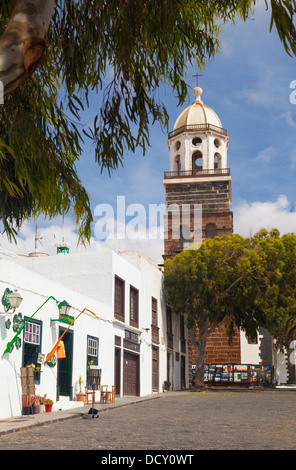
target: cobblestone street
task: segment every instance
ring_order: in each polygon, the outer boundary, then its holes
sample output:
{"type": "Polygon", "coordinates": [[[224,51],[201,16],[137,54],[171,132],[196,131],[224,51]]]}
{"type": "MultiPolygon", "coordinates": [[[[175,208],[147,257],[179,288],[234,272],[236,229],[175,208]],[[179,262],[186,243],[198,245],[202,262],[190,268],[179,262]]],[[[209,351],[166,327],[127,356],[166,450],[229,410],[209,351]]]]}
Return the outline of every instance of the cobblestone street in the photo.
{"type": "Polygon", "coordinates": [[[164,398],[154,399],[100,412],[98,419],[84,419],[80,416],[66,421],[47,424],[25,430],[2,435],[0,439],[0,450],[31,450],[43,449],[60,450],[211,450],[226,449],[249,450],[296,450],[295,434],[296,422],[296,391],[218,391],[186,392],[177,395],[169,394],[164,398]]]}

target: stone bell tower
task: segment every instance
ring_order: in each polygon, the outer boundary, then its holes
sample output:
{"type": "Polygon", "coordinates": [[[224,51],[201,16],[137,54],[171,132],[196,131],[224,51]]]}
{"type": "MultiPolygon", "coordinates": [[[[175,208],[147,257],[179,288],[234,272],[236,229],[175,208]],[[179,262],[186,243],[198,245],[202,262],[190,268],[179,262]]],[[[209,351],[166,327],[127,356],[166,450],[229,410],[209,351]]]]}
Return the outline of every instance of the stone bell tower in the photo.
{"type": "Polygon", "coordinates": [[[201,100],[202,90],[198,85],[193,91],[195,98],[194,102],[181,113],[177,119],[173,129],[168,136],[169,160],[169,171],[164,174],[164,185],[166,193],[166,204],[164,248],[163,259],[172,258],[178,253],[191,245],[216,236],[233,235],[233,214],[230,209],[231,195],[231,181],[230,170],[227,164],[228,135],[227,130],[223,128],[221,122],[216,113],[201,100]]]}
{"type": "MultiPolygon", "coordinates": [[[[233,214],[230,209],[231,195],[231,182],[230,169],[227,163],[227,154],[229,138],[227,130],[223,128],[220,120],[216,113],[201,100],[203,90],[197,86],[193,91],[195,99],[193,103],[182,112],[177,119],[173,129],[168,136],[169,162],[169,171],[165,172],[163,182],[166,193],[166,214],[164,220],[165,233],[164,238],[164,250],[163,259],[172,258],[181,251],[197,245],[208,238],[233,234],[233,214]]],[[[229,362],[240,363],[241,357],[239,332],[234,336],[233,345],[229,345],[228,336],[220,326],[209,337],[207,342],[205,364],[221,364],[229,362]]],[[[195,364],[196,360],[196,351],[192,347],[190,363],[195,364]]]]}

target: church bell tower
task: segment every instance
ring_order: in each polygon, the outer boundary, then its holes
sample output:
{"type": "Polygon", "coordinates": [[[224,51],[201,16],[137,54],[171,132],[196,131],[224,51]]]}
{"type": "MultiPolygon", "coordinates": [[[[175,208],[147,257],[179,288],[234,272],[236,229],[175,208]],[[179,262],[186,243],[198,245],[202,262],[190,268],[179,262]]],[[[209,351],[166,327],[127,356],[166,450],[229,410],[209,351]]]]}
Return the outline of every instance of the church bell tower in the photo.
{"type": "Polygon", "coordinates": [[[230,209],[231,195],[231,182],[230,169],[227,164],[228,134],[227,130],[223,128],[221,122],[216,113],[201,100],[202,90],[198,85],[193,91],[195,98],[194,102],[181,113],[177,119],[173,129],[168,136],[169,162],[169,171],[165,172],[163,184],[166,192],[166,204],[164,248],[163,259],[172,258],[178,253],[194,244],[216,236],[233,235],[233,214],[230,209]]]}

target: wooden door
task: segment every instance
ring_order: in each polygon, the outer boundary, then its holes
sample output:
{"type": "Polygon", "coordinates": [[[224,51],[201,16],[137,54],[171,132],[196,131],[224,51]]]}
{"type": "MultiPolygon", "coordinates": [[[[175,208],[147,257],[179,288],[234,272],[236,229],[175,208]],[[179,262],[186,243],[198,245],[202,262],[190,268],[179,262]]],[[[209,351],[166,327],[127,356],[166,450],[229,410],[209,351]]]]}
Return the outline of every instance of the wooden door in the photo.
{"type": "Polygon", "coordinates": [[[139,356],[128,352],[124,350],[123,379],[123,394],[126,396],[139,396],[139,356]]]}
{"type": "Polygon", "coordinates": [[[185,367],[186,362],[185,360],[185,356],[181,355],[181,389],[185,389],[186,387],[186,383],[185,376],[186,378],[185,367]]]}
{"type": "Polygon", "coordinates": [[[121,383],[120,379],[121,375],[121,351],[119,348],[115,348],[115,354],[114,375],[115,393],[116,395],[120,395],[120,389],[121,383]]]}
{"type": "Polygon", "coordinates": [[[159,348],[158,348],[154,346],[152,348],[152,391],[158,391],[159,389],[159,348]]]}

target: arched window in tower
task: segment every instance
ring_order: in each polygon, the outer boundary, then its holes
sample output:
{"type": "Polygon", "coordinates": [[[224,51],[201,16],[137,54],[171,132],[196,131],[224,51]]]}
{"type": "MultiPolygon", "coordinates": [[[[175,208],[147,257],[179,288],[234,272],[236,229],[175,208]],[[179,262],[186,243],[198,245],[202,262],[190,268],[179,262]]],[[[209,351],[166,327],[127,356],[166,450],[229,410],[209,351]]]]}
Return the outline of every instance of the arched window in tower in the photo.
{"type": "Polygon", "coordinates": [[[216,235],[217,237],[217,229],[215,224],[211,223],[209,224],[207,224],[205,232],[205,239],[213,239],[216,235]]]}
{"type": "Polygon", "coordinates": [[[199,151],[197,151],[193,153],[192,158],[192,171],[193,175],[201,174],[202,172],[202,153],[199,151]]]}
{"type": "Polygon", "coordinates": [[[177,155],[175,158],[175,171],[177,175],[180,175],[181,169],[181,164],[180,157],[181,159],[180,155],[177,155]]]}
{"type": "Polygon", "coordinates": [[[215,153],[214,158],[214,170],[216,171],[214,171],[217,175],[219,172],[220,169],[221,171],[221,166],[222,158],[220,154],[219,153],[215,153]]]}

